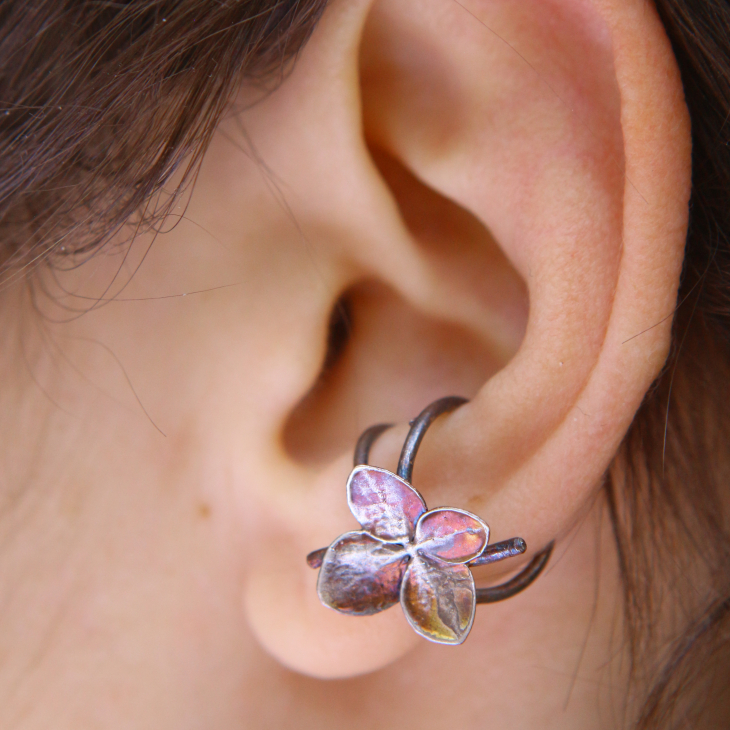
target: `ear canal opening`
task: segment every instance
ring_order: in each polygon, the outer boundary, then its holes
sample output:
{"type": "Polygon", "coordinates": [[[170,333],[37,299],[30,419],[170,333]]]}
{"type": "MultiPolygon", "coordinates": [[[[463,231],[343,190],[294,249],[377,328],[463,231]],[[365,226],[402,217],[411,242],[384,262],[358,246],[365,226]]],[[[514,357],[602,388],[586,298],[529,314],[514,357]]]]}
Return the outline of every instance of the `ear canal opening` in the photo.
{"type": "Polygon", "coordinates": [[[352,309],[350,300],[346,296],[342,296],[337,301],[332,309],[327,330],[327,342],[324,359],[319,378],[322,379],[335,366],[342,356],[351,337],[352,329],[352,309]]]}

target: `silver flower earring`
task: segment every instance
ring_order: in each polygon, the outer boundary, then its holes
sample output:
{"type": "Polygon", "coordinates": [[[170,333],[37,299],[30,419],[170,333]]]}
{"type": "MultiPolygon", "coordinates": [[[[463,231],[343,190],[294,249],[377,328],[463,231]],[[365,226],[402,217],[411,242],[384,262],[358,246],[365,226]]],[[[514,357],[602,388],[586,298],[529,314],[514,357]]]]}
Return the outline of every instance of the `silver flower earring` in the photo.
{"type": "Polygon", "coordinates": [[[544,569],[552,552],[553,544],[534,557],[528,566],[507,583],[477,590],[470,568],[495,562],[521,554],[526,550],[525,540],[518,537],[488,546],[489,528],[478,516],[460,509],[440,508],[428,510],[420,493],[410,484],[415,456],[427,429],[439,415],[451,411],[467,401],[453,396],[434,401],[413,421],[402,450],[396,474],[367,464],[372,443],[393,424],[379,424],[366,430],[359,439],[355,451],[355,467],[349,476],[346,489],[349,507],[363,530],[344,533],[328,547],[314,551],[307,556],[308,565],[320,569],[317,586],[318,595],[323,604],[342,613],[357,616],[372,615],[400,602],[408,622],[418,634],[433,642],[456,645],[465,641],[472,626],[477,604],[500,601],[519,593],[532,583],[544,569]]]}

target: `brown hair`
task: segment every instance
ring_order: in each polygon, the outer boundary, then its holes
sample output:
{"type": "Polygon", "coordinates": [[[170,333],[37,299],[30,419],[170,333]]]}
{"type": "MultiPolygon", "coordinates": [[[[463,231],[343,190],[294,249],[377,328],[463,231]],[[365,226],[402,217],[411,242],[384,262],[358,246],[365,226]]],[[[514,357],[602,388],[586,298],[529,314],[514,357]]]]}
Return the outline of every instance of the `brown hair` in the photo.
{"type": "Polygon", "coordinates": [[[642,693],[637,728],[700,727],[718,710],[730,720],[730,656],[730,528],[727,511],[730,491],[730,203],[730,6],[721,0],[655,0],[680,68],[693,128],[693,187],[690,206],[690,223],[670,357],[635,418],[610,471],[606,483],[625,590],[625,616],[636,692],[642,693]]]}
{"type": "Polygon", "coordinates": [[[0,223],[3,238],[0,263],[5,269],[66,252],[93,252],[120,226],[137,216],[137,224],[151,224],[164,217],[173,201],[168,195],[160,198],[168,203],[150,207],[172,174],[181,170],[181,189],[193,175],[234,86],[242,77],[263,82],[282,76],[289,61],[303,45],[326,4],[325,0],[230,0],[203,2],[196,0],[148,0],[141,2],[104,2],[68,0],[5,1],[0,8],[0,223]]]}
{"type": "MultiPolygon", "coordinates": [[[[153,224],[167,214],[172,198],[159,195],[174,172],[179,175],[180,191],[192,178],[235,86],[243,77],[263,84],[280,78],[312,30],[327,0],[140,0],[129,2],[97,2],[93,0],[8,0],[0,8],[0,274],[21,271],[34,262],[74,254],[74,263],[97,250],[125,223],[153,224]]],[[[625,588],[625,614],[640,729],[696,725],[702,721],[702,699],[716,705],[728,682],[712,685],[727,660],[730,607],[730,531],[725,513],[730,459],[722,460],[730,442],[730,409],[724,403],[730,392],[730,7],[720,0],[656,0],[681,69],[693,127],[694,154],[691,220],[672,350],[665,369],[646,398],[607,477],[606,485],[625,588]]]]}

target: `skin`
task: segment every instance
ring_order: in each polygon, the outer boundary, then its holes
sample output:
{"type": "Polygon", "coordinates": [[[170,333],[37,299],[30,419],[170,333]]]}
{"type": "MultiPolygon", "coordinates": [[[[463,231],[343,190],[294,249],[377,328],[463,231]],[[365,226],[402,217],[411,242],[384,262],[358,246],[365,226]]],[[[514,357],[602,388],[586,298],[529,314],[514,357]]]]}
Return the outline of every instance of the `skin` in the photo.
{"type": "MultiPolygon", "coordinates": [[[[488,727],[584,729],[619,726],[627,709],[616,555],[598,486],[643,396],[665,360],[686,231],[690,168],[689,125],[679,77],[664,31],[651,5],[641,0],[464,0],[334,1],[288,79],[269,96],[244,86],[207,152],[197,184],[158,234],[124,232],[103,252],[79,267],[34,273],[35,309],[28,285],[13,279],[0,292],[0,485],[0,726],[10,728],[245,728],[488,727]],[[433,426],[418,457],[414,480],[430,507],[448,505],[475,511],[489,523],[493,542],[520,534],[533,554],[557,538],[552,566],[525,595],[479,610],[470,639],[459,648],[429,645],[412,633],[398,607],[369,618],[344,617],[319,606],[304,555],[355,526],[343,493],[356,437],[377,420],[399,423],[373,449],[373,463],[393,469],[408,420],[434,398],[453,393],[469,396],[472,402],[433,426]],[[344,293],[352,310],[352,335],[335,362],[322,371],[330,314],[344,293]]],[[[515,563],[475,573],[480,583],[499,580],[515,563]]]]}

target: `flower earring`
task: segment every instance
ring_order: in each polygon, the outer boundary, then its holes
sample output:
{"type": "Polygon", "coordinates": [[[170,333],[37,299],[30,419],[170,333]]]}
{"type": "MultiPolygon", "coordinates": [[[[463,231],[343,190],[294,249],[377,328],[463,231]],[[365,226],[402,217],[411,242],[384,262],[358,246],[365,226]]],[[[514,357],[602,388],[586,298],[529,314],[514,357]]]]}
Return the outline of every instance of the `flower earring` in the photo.
{"type": "Polygon", "coordinates": [[[349,476],[346,489],[349,507],[363,530],[344,533],[328,547],[314,551],[307,556],[308,565],[320,569],[317,586],[318,595],[323,604],[342,613],[358,616],[372,615],[400,602],[408,622],[418,634],[435,643],[458,645],[465,640],[473,624],[477,603],[490,603],[508,598],[522,591],[536,579],[547,563],[553,547],[552,543],[534,558],[527,567],[507,583],[477,590],[470,568],[495,562],[523,553],[527,547],[523,538],[514,538],[488,546],[489,528],[478,516],[460,509],[440,508],[428,510],[420,493],[410,484],[415,456],[427,429],[439,415],[451,411],[467,401],[459,397],[446,397],[432,403],[413,421],[402,450],[396,474],[367,464],[371,445],[392,424],[379,424],[366,430],[359,439],[355,451],[355,467],[349,476]]]}

